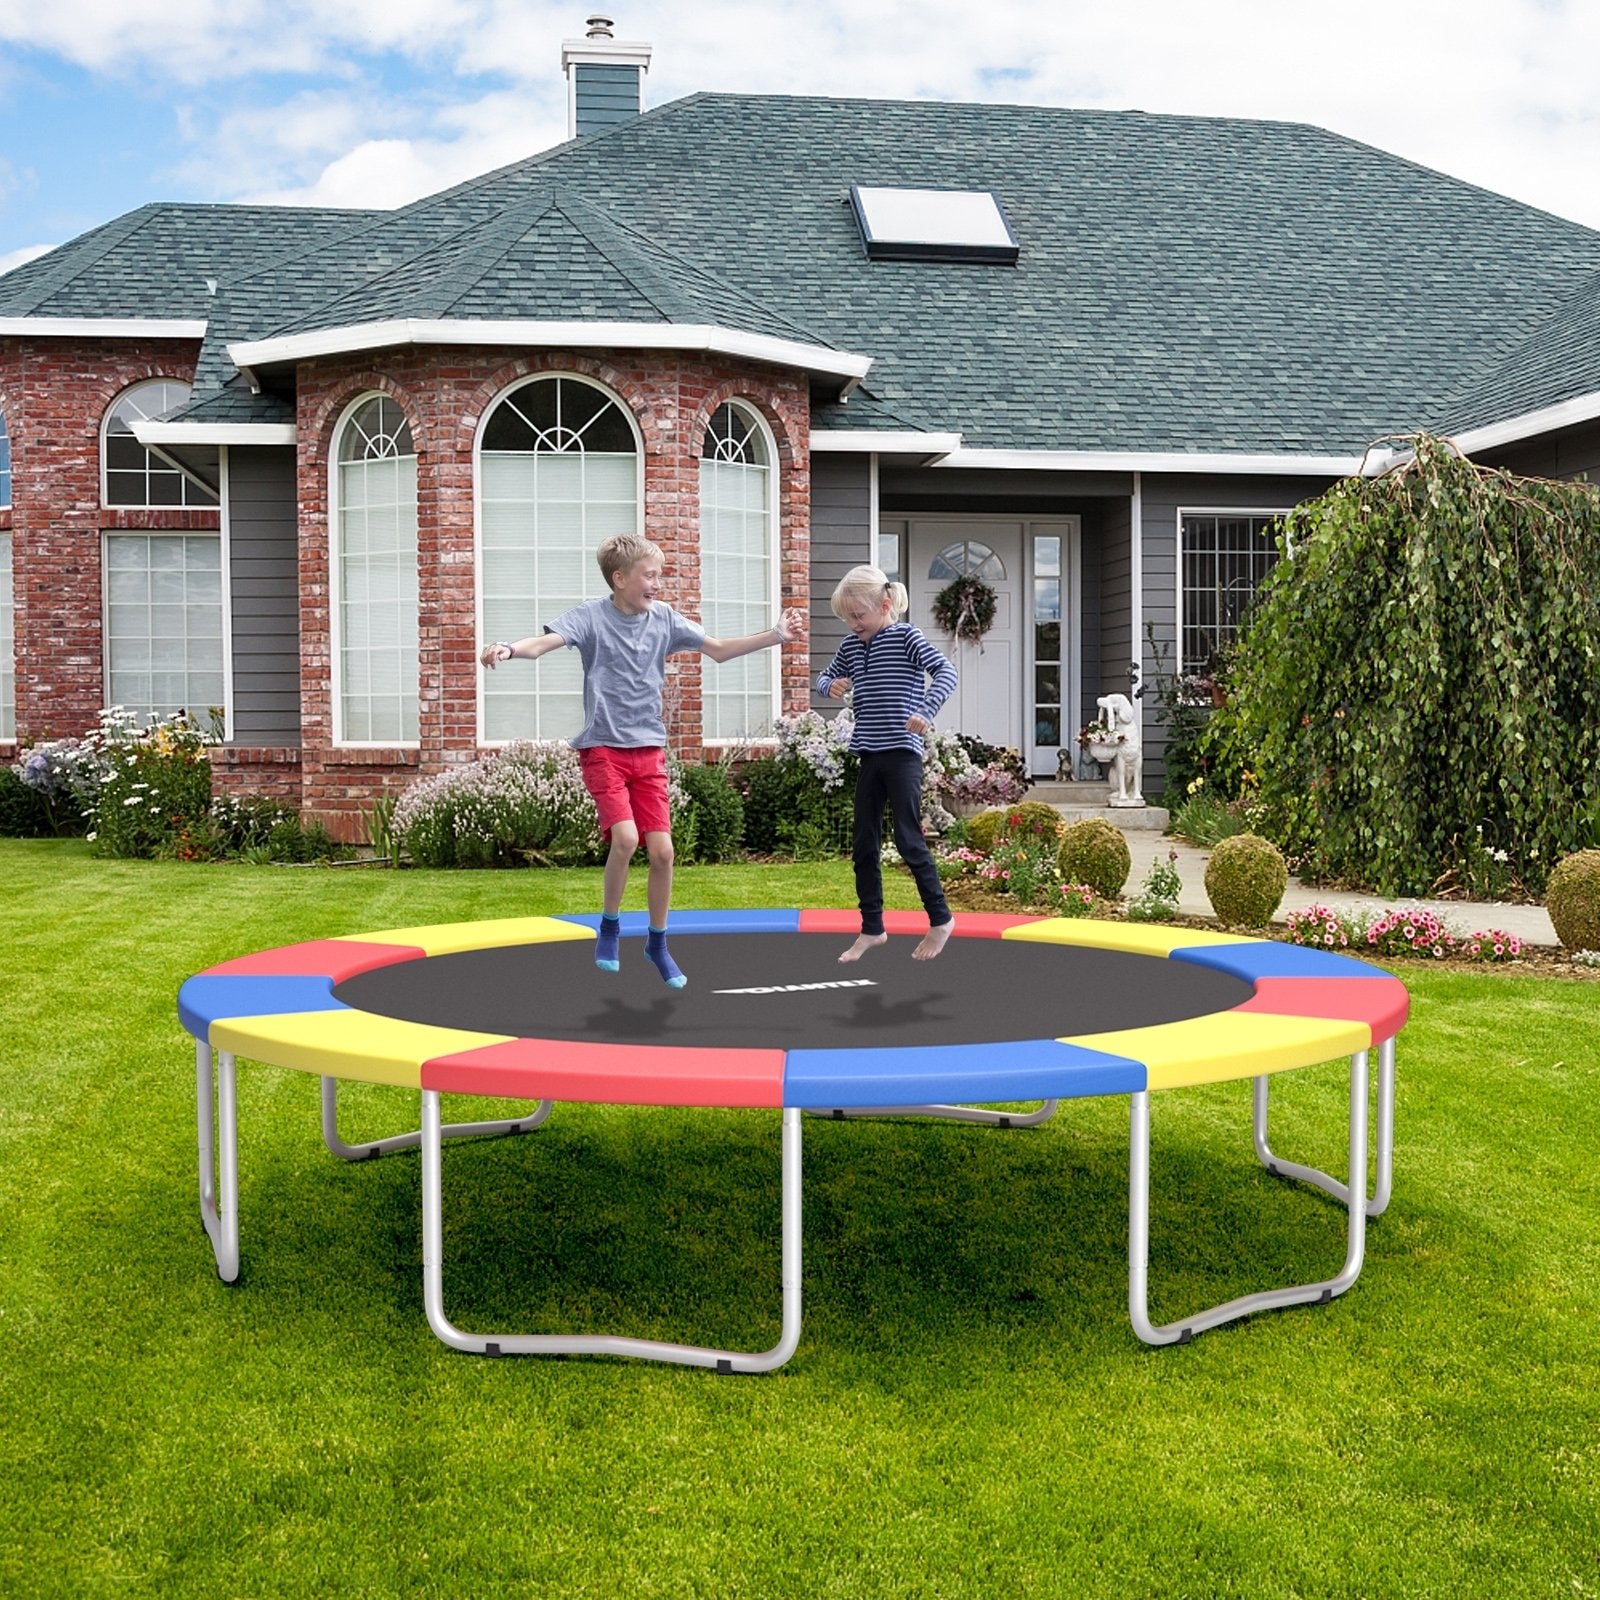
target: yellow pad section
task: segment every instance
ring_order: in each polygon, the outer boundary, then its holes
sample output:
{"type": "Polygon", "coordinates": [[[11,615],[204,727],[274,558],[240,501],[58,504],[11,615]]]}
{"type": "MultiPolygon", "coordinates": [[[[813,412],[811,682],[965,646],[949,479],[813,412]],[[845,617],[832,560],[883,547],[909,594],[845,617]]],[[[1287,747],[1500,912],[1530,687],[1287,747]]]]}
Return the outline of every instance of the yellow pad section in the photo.
{"type": "Polygon", "coordinates": [[[421,948],[427,957],[487,948],[569,940],[595,940],[595,931],[587,927],[546,916],[535,916],[393,929],[336,937],[344,942],[405,944],[421,948]]]}
{"type": "Polygon", "coordinates": [[[1159,924],[1142,924],[1061,918],[1006,929],[1000,934],[1001,939],[1052,943],[1112,950],[1135,954],[1165,957],[1177,949],[1201,946],[1262,942],[1258,939],[1206,930],[1174,928],[1159,924]]]}
{"type": "Polygon", "coordinates": [[[420,1086],[420,1065],[437,1056],[457,1053],[508,1042],[508,1037],[413,1023],[356,1010],[327,1010],[229,1019],[210,1025],[211,1046],[266,1063],[344,1079],[416,1088],[420,1086]]]}
{"type": "Polygon", "coordinates": [[[1363,1022],[1227,1011],[1167,1024],[1066,1038],[1062,1042],[1145,1062],[1150,1090],[1226,1081],[1326,1062],[1371,1047],[1371,1029],[1363,1022]]]}

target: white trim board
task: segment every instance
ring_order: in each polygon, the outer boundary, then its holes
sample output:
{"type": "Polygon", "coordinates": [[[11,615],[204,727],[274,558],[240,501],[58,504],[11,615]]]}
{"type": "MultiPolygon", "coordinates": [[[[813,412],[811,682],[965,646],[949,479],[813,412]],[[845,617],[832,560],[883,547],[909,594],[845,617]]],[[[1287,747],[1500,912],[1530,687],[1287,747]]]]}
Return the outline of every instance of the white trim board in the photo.
{"type": "Polygon", "coordinates": [[[584,348],[657,349],[722,354],[787,366],[843,380],[845,394],[854,388],[872,367],[872,358],[815,345],[708,324],[582,321],[392,319],[228,345],[228,356],[248,378],[254,366],[301,361],[320,356],[404,346],[448,344],[584,348]]]}
{"type": "Polygon", "coordinates": [[[297,426],[293,423],[146,422],[134,427],[134,435],[140,444],[147,446],[176,446],[196,444],[237,445],[294,445],[297,441],[297,426]]]}
{"type": "Polygon", "coordinates": [[[124,318],[0,316],[0,335],[59,337],[131,337],[203,339],[208,325],[205,320],[124,318]]]}
{"type": "Polygon", "coordinates": [[[1600,418],[1600,391],[1595,391],[1500,422],[1485,425],[1452,435],[1455,444],[1467,455],[1502,445],[1516,442],[1600,418]]]}

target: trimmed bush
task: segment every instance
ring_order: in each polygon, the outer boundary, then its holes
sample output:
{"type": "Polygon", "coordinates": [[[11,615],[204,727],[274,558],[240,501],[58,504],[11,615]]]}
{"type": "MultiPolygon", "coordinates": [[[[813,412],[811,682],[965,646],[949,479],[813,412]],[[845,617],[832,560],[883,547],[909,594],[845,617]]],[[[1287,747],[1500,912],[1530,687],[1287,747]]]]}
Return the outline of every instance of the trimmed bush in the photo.
{"type": "Polygon", "coordinates": [[[1069,883],[1086,884],[1105,900],[1119,897],[1131,869],[1131,858],[1126,841],[1120,831],[1104,819],[1088,818],[1068,826],[1062,834],[1058,857],[1062,878],[1069,883]]]}
{"type": "Polygon", "coordinates": [[[744,837],[744,804],[725,767],[719,764],[698,764],[684,767],[679,775],[694,819],[693,858],[703,862],[726,861],[739,852],[744,837]]]}
{"type": "Polygon", "coordinates": [[[979,813],[966,821],[964,837],[968,848],[986,855],[993,851],[1001,827],[1007,813],[1000,809],[991,809],[979,813]]]}
{"type": "Polygon", "coordinates": [[[1600,950],[1600,849],[1586,849],[1561,860],[1549,877],[1546,889],[1546,906],[1558,938],[1564,947],[1575,950],[1600,950]]]}
{"type": "Polygon", "coordinates": [[[43,795],[24,781],[14,766],[0,766],[0,837],[30,838],[44,836],[53,832],[50,809],[43,795]]]}
{"type": "Polygon", "coordinates": [[[1212,853],[1205,872],[1204,886],[1216,915],[1225,926],[1255,928],[1266,926],[1280,903],[1287,884],[1287,867],[1282,853],[1269,840],[1247,832],[1221,840],[1212,853]]]}

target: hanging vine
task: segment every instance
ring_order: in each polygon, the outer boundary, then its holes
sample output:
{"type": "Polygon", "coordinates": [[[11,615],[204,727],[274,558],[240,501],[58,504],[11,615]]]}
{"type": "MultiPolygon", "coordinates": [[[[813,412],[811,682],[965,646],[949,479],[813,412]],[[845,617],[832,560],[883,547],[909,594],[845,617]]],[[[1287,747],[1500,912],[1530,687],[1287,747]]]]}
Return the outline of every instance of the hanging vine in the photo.
{"type": "Polygon", "coordinates": [[[1286,848],[1329,874],[1393,895],[1422,894],[1466,880],[1476,861],[1492,860],[1536,892],[1560,857],[1590,843],[1600,820],[1600,489],[1584,483],[1527,479],[1474,465],[1442,439],[1406,438],[1410,458],[1376,478],[1348,478],[1286,516],[1279,549],[1287,552],[1270,574],[1239,646],[1228,705],[1216,713],[1206,741],[1255,775],[1266,825],[1286,848]]]}
{"type": "Polygon", "coordinates": [[[979,643],[992,627],[996,616],[997,598],[995,590],[976,576],[967,573],[953,580],[935,596],[932,605],[934,620],[942,631],[956,638],[979,643]]]}

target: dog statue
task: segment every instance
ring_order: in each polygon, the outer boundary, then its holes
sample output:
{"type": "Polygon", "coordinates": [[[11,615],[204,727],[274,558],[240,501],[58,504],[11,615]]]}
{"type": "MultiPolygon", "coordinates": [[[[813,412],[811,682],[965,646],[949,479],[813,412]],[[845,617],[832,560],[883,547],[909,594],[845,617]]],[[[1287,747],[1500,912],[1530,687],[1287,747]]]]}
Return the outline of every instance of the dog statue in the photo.
{"type": "Polygon", "coordinates": [[[1112,731],[1116,750],[1109,764],[1110,789],[1107,804],[1113,807],[1134,807],[1147,805],[1141,793],[1141,744],[1135,710],[1128,696],[1121,693],[1112,693],[1099,698],[1096,703],[1104,722],[1112,731]]]}

